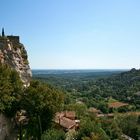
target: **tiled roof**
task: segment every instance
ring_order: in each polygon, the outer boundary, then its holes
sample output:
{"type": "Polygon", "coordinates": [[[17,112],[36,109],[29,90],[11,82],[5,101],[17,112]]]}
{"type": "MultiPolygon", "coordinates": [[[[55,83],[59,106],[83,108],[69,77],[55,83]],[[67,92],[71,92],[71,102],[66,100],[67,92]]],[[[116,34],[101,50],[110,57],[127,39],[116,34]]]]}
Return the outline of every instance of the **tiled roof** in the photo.
{"type": "Polygon", "coordinates": [[[65,117],[63,117],[60,119],[60,123],[59,124],[63,127],[67,129],[70,129],[76,125],[75,120],[72,120],[65,117]]]}
{"type": "Polygon", "coordinates": [[[70,118],[75,118],[76,116],[74,111],[65,111],[65,117],[70,118]]]}
{"type": "Polygon", "coordinates": [[[110,108],[117,108],[125,106],[129,106],[128,105],[127,103],[117,102],[112,102],[114,103],[109,103],[108,106],[110,108]]]}
{"type": "Polygon", "coordinates": [[[77,123],[81,122],[79,120],[75,120],[75,112],[73,111],[65,111],[63,112],[57,112],[55,116],[55,120],[54,118],[55,123],[59,124],[61,126],[66,129],[70,129],[74,127],[77,127],[77,123]]]}

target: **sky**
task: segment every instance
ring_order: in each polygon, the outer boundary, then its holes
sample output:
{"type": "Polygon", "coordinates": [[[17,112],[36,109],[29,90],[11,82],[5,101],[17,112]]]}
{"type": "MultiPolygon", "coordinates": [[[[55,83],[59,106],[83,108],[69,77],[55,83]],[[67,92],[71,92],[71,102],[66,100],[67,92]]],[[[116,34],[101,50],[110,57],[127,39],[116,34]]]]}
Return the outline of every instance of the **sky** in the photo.
{"type": "Polygon", "coordinates": [[[25,46],[28,53],[29,62],[32,69],[121,69],[140,68],[140,0],[0,0],[0,28],[5,27],[5,34],[10,35],[19,35],[21,41],[25,46]]]}

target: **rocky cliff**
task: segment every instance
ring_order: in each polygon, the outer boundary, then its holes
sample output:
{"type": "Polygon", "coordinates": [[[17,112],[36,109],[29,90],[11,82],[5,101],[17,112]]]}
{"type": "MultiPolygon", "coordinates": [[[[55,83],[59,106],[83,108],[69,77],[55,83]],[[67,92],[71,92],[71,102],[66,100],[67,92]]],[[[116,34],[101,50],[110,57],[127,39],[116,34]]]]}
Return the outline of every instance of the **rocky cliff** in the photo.
{"type": "Polygon", "coordinates": [[[31,77],[32,75],[31,70],[29,66],[27,55],[27,53],[23,44],[20,43],[19,36],[7,36],[3,35],[1,36],[0,37],[0,62],[3,63],[7,64],[12,68],[16,70],[19,74],[22,81],[25,87],[29,86],[31,77]]]}
{"type": "MultiPolygon", "coordinates": [[[[24,86],[27,87],[30,85],[31,76],[32,76],[31,70],[29,66],[28,58],[27,53],[23,44],[20,43],[20,41],[19,36],[5,36],[3,30],[2,35],[2,37],[0,34],[0,63],[3,63],[8,65],[13,69],[14,69],[18,72],[20,77],[22,81],[24,86]]],[[[8,118],[4,113],[0,112],[0,140],[16,140],[17,138],[16,129],[14,129],[15,124],[13,120],[13,118],[8,118]]]]}

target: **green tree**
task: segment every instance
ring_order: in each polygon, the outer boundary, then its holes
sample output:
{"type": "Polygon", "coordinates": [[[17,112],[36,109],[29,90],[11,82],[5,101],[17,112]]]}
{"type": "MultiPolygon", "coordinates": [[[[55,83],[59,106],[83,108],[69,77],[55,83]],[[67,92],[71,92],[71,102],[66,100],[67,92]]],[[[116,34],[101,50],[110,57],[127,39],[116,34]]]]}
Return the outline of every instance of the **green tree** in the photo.
{"type": "Polygon", "coordinates": [[[42,136],[42,140],[65,140],[65,132],[63,130],[51,129],[45,132],[44,133],[42,136]]]}
{"type": "Polygon", "coordinates": [[[47,84],[39,82],[40,81],[32,81],[30,87],[27,89],[26,90],[21,102],[21,107],[27,111],[29,119],[29,123],[27,129],[28,135],[31,136],[38,137],[39,140],[41,139],[41,136],[44,131],[48,128],[50,127],[52,120],[56,111],[57,111],[60,109],[63,102],[63,94],[59,91],[50,86],[47,85],[47,84]]]}
{"type": "Polygon", "coordinates": [[[109,132],[110,130],[110,137],[112,140],[117,139],[121,139],[122,132],[121,131],[121,130],[118,125],[116,121],[114,119],[113,121],[110,125],[109,132]]]}
{"type": "Polygon", "coordinates": [[[65,106],[66,111],[67,110],[70,110],[75,111],[78,118],[79,118],[85,115],[85,114],[87,110],[87,106],[84,104],[74,103],[76,104],[70,104],[65,106]]]}
{"type": "Polygon", "coordinates": [[[17,72],[16,71],[11,69],[8,65],[0,64],[0,111],[5,112],[6,112],[10,115],[13,115],[16,110],[16,108],[15,103],[16,105],[18,101],[19,102],[23,88],[22,85],[22,83],[17,72]]]}
{"type": "Polygon", "coordinates": [[[122,130],[123,133],[135,139],[139,139],[137,138],[140,137],[140,124],[138,123],[139,121],[138,122],[138,117],[134,114],[135,115],[131,114],[133,115],[120,116],[120,118],[118,118],[119,122],[118,121],[119,126],[122,130]]]}

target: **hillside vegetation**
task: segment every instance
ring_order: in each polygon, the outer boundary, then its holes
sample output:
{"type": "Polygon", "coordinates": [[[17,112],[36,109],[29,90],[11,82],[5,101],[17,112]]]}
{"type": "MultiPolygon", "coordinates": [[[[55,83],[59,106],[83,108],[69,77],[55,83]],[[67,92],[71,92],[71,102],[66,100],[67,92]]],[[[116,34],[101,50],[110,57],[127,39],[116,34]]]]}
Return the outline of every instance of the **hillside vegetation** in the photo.
{"type": "Polygon", "coordinates": [[[44,81],[61,89],[68,93],[68,96],[71,96],[71,99],[79,99],[87,103],[88,106],[92,106],[93,103],[94,105],[94,99],[96,103],[99,100],[104,100],[102,101],[109,100],[111,97],[117,100],[129,103],[133,105],[138,109],[139,109],[140,99],[140,70],[132,69],[130,71],[122,72],[118,71],[112,72],[85,73],[75,74],[44,74],[40,75],[36,74],[33,75],[33,78],[38,79],[42,81],[44,81]]]}
{"type": "MultiPolygon", "coordinates": [[[[129,71],[123,72],[105,73],[100,75],[99,73],[95,75],[90,73],[85,74],[62,74],[34,75],[34,78],[43,81],[45,81],[64,91],[66,96],[65,97],[65,103],[64,110],[72,110],[76,111],[77,115],[81,121],[81,125],[77,135],[77,139],[88,140],[97,139],[101,140],[108,139],[114,140],[115,139],[125,139],[125,134],[137,140],[140,135],[139,113],[140,93],[140,70],[132,69],[129,71]],[[88,111],[90,107],[93,107],[100,110],[103,114],[107,114],[106,116],[113,116],[114,119],[104,118],[100,118],[96,117],[96,114],[89,113],[88,111]],[[109,108],[111,105],[111,103],[115,103],[117,107],[113,108],[109,108]],[[109,114],[107,113],[113,113],[109,114]]],[[[103,116],[105,115],[98,115],[103,116]]]]}
{"type": "Polygon", "coordinates": [[[139,86],[140,82],[139,79],[140,71],[133,69],[127,72],[113,74],[96,77],[90,75],[86,76],[79,75],[78,77],[74,76],[73,79],[70,75],[69,77],[64,76],[57,79],[57,75],[51,86],[52,79],[49,84],[45,83],[46,77],[43,80],[43,77],[40,78],[36,76],[36,80],[32,80],[29,87],[24,87],[17,72],[11,69],[6,65],[0,64],[0,108],[1,112],[9,117],[14,119],[16,124],[14,129],[17,134],[17,138],[25,140],[33,139],[42,140],[70,140],[74,139],[81,140],[124,140],[128,137],[131,137],[136,140],[140,137],[140,128],[139,95],[139,86]],[[54,120],[56,112],[60,112],[71,111],[76,112],[76,118],[80,125],[75,129],[66,129],[59,124],[56,124],[54,120]],[[61,83],[60,79],[64,79],[67,78],[61,83]],[[42,79],[43,81],[38,81],[37,79],[42,79]]]}

